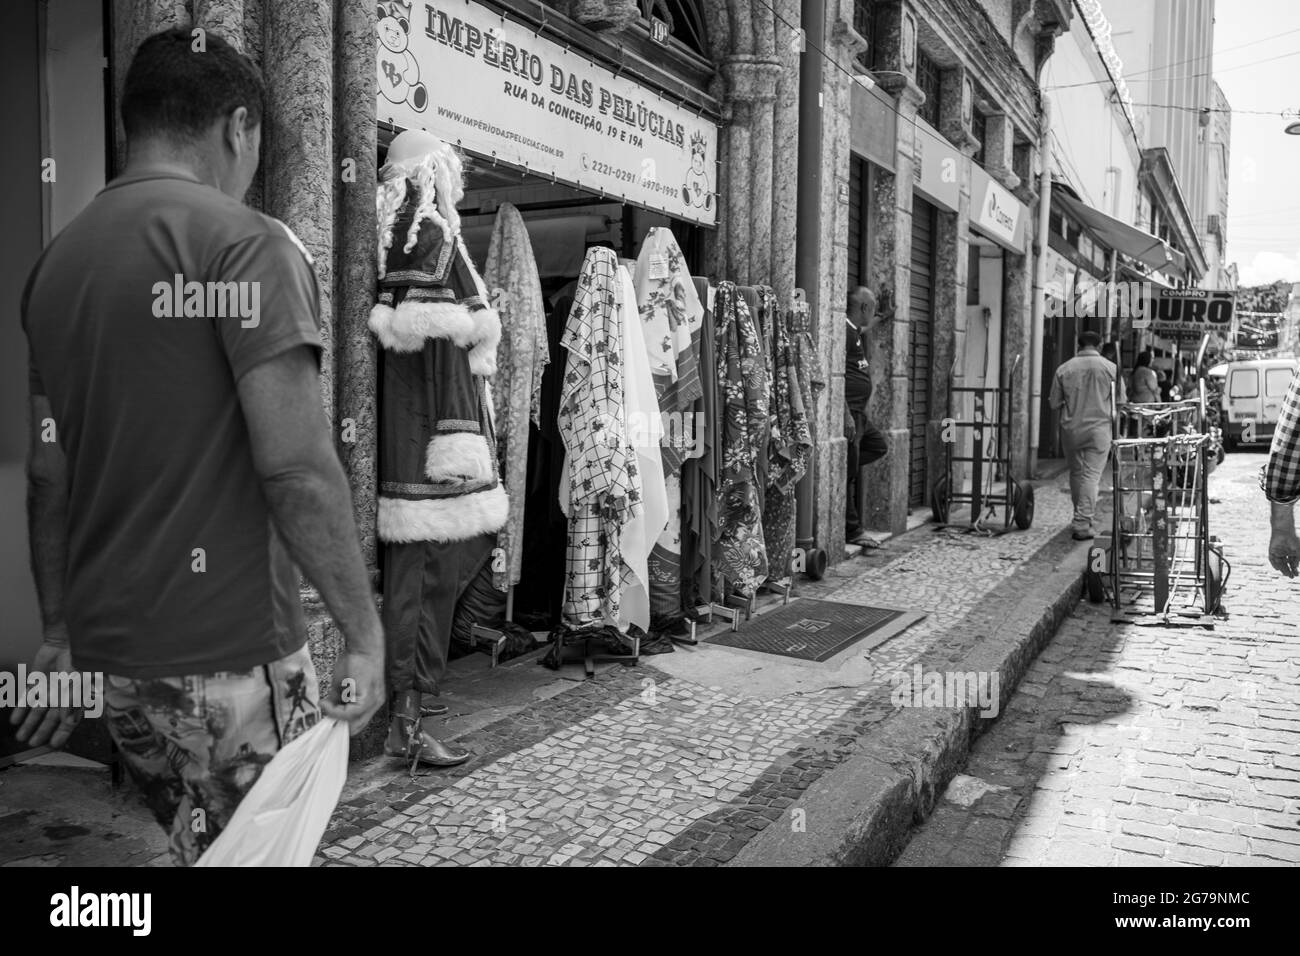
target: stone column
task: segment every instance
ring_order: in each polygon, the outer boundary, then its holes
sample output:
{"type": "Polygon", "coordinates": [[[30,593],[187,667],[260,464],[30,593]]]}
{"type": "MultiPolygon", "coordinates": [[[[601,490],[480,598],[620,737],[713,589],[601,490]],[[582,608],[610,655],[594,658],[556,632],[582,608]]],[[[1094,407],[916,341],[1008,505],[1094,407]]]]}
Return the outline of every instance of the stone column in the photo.
{"type": "MultiPolygon", "coordinates": [[[[1003,369],[1009,372],[1017,354],[1022,357],[1012,379],[1011,432],[1011,474],[1018,479],[1027,479],[1029,439],[1029,394],[1030,388],[1032,300],[1032,256],[1004,252],[1005,285],[1004,289],[1003,354],[1003,369]]],[[[1029,223],[1025,234],[1031,235],[1034,227],[1029,223]]]]}
{"type": "Polygon", "coordinates": [[[374,342],[366,323],[373,301],[376,277],[376,216],[374,199],[377,167],[375,10],[372,5],[336,0],[337,55],[335,97],[337,147],[335,205],[337,211],[336,250],[336,338],[338,354],[338,434],[343,462],[349,479],[364,558],[372,573],[377,571],[375,522],[377,482],[376,389],[376,355],[374,342]]]}
{"type": "Polygon", "coordinates": [[[263,125],[264,207],[269,214],[287,223],[313,256],[320,292],[321,332],[324,348],[321,361],[322,400],[328,419],[335,421],[334,370],[333,272],[334,226],[333,201],[335,174],[333,147],[333,11],[329,0],[304,0],[295,4],[268,3],[263,11],[264,72],[268,91],[268,109],[263,125]]]}
{"type": "Polygon", "coordinates": [[[193,23],[221,36],[243,54],[248,52],[245,41],[245,0],[193,0],[193,23]]]}
{"type": "Polygon", "coordinates": [[[772,201],[772,240],[770,250],[770,282],[780,302],[791,302],[794,287],[796,243],[795,236],[798,178],[799,90],[800,51],[798,29],[800,21],[800,0],[777,0],[776,6],[782,17],[774,25],[774,53],[779,64],[774,105],[774,129],[776,144],[773,166],[772,201]]]}
{"type": "Polygon", "coordinates": [[[986,117],[985,123],[986,139],[984,144],[985,168],[990,175],[1008,189],[1014,192],[1021,185],[1019,176],[1013,172],[1015,126],[1007,115],[994,114],[986,117]]]}
{"type": "MultiPolygon", "coordinates": [[[[727,219],[727,231],[715,253],[715,279],[729,279],[741,285],[771,283],[773,232],[776,227],[793,242],[794,210],[791,201],[787,233],[783,214],[778,220],[773,199],[773,157],[776,147],[775,104],[782,67],[775,55],[740,54],[729,57],[722,65],[725,86],[723,142],[727,178],[726,205],[719,214],[727,219]]],[[[790,135],[783,130],[782,139],[790,135]]]]}
{"type": "Polygon", "coordinates": [[[847,445],[843,426],[845,410],[844,389],[845,348],[844,323],[847,294],[849,164],[852,121],[852,87],[853,61],[866,44],[851,28],[852,12],[849,2],[830,2],[828,6],[825,52],[838,66],[827,65],[823,75],[823,107],[822,168],[826,171],[820,201],[821,256],[822,266],[817,292],[819,323],[816,340],[818,355],[828,385],[817,402],[816,461],[816,537],[833,564],[842,558],[844,551],[845,510],[847,494],[847,445]]]}
{"type": "Polygon", "coordinates": [[[126,142],[121,120],[120,108],[126,75],[137,48],[146,38],[160,31],[191,22],[188,3],[177,0],[134,0],[130,2],[113,3],[112,8],[113,57],[113,96],[112,111],[116,142],[114,171],[115,175],[121,173],[126,163],[126,142]]]}
{"type": "MultiPolygon", "coordinates": [[[[969,278],[969,225],[971,202],[971,158],[979,143],[970,132],[972,114],[972,86],[964,68],[958,67],[944,72],[941,78],[939,120],[940,131],[960,150],[958,209],[954,214],[940,211],[937,223],[934,300],[935,304],[931,341],[932,363],[929,396],[929,419],[927,423],[927,494],[945,474],[947,451],[943,438],[943,421],[950,413],[959,420],[969,420],[973,405],[969,400],[957,402],[949,409],[949,388],[968,385],[964,374],[967,322],[967,293],[969,278]]],[[[950,482],[962,482],[965,471],[956,465],[946,476],[950,482]]],[[[972,446],[969,439],[959,446],[961,455],[968,455],[972,446]]]]}
{"type": "Polygon", "coordinates": [[[899,534],[906,529],[909,467],[910,325],[909,297],[916,113],[925,96],[915,82],[915,15],[907,2],[878,3],[877,35],[878,81],[881,88],[895,97],[898,112],[895,174],[878,174],[871,199],[873,221],[879,223],[872,277],[878,294],[883,283],[895,297],[895,316],[890,328],[877,330],[874,388],[867,415],[884,434],[889,444],[888,455],[865,469],[866,503],[862,520],[865,527],[899,534]]]}

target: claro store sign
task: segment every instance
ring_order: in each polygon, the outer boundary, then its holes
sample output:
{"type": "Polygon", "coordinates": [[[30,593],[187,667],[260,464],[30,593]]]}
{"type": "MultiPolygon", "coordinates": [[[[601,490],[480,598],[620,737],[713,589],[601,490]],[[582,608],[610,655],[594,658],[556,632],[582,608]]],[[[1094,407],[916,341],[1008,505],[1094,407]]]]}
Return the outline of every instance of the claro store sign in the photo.
{"type": "Polygon", "coordinates": [[[474,153],[574,186],[707,225],[717,224],[717,128],[712,122],[662,99],[658,94],[474,2],[452,1],[439,3],[382,3],[378,28],[378,117],[402,128],[423,128],[474,153]]]}

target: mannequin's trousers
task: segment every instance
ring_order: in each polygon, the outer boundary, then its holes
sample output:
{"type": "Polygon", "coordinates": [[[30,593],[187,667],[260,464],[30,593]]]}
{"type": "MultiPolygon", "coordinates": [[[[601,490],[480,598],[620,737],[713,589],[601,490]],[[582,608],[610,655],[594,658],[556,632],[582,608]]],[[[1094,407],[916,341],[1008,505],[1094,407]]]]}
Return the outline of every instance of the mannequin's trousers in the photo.
{"type": "Polygon", "coordinates": [[[446,670],[457,604],[467,588],[490,561],[497,537],[494,532],[455,542],[421,542],[385,545],[383,623],[386,639],[389,692],[399,693],[413,688],[425,694],[437,694],[446,670]]]}

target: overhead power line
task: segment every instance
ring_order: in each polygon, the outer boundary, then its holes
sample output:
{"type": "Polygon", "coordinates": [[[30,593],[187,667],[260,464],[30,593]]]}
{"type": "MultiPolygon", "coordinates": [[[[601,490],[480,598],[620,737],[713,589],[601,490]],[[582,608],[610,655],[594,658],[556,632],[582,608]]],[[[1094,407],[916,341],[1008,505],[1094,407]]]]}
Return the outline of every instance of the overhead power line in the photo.
{"type": "MultiPolygon", "coordinates": [[[[1216,75],[1241,69],[1254,67],[1269,62],[1300,55],[1300,49],[1290,52],[1244,64],[1236,65],[1200,73],[1196,73],[1181,77],[1159,77],[1138,81],[1144,83],[1157,83],[1175,80],[1182,80],[1212,77],[1216,75]]],[[[1062,84],[1044,88],[1044,92],[1101,85],[1111,85],[1113,80],[1107,79],[1067,84],[1062,84]]],[[[1128,80],[1140,77],[1147,71],[1131,74],[1124,74],[1121,78],[1128,80]]]]}

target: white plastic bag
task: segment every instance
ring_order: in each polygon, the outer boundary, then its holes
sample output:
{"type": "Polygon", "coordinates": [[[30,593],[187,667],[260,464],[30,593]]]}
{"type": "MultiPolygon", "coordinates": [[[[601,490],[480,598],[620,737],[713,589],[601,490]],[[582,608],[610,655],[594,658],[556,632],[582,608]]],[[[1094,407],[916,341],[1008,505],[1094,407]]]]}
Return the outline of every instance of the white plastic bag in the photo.
{"type": "Polygon", "coordinates": [[[324,718],[275,754],[222,831],[194,865],[199,866],[309,866],[339,797],[347,774],[349,737],[346,724],[334,718],[324,718]]]}

